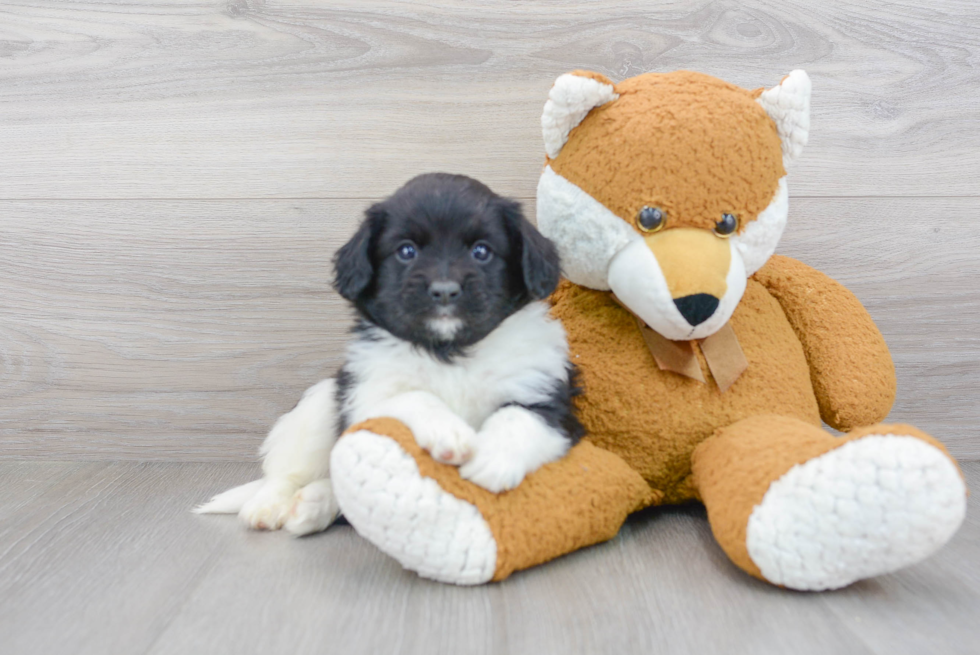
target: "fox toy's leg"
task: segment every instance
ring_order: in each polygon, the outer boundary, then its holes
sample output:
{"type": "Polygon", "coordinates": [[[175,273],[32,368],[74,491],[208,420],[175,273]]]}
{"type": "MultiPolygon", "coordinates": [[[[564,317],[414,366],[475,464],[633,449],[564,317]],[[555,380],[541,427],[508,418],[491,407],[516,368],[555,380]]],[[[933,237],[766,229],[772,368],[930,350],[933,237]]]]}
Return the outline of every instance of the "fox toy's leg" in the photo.
{"type": "Polygon", "coordinates": [[[965,517],[966,487],[958,467],[939,442],[910,426],[881,424],[855,430],[841,439],[799,420],[775,415],[748,418],[721,430],[698,447],[692,459],[694,480],[706,508],[714,535],[730,558],[747,573],[776,584],[800,590],[838,589],[857,580],[893,571],[926,558],[949,540],[965,517]]]}
{"type": "Polygon", "coordinates": [[[657,494],[617,456],[583,442],[575,447],[561,460],[542,466],[513,490],[496,495],[461,478],[457,467],[436,462],[418,446],[409,429],[394,419],[372,419],[350,429],[336,444],[331,459],[331,477],[342,512],[358,532],[404,566],[428,578],[458,584],[478,584],[507,577],[514,571],[533,566],[577,549],[612,538],[630,512],[651,502],[657,494]]]}

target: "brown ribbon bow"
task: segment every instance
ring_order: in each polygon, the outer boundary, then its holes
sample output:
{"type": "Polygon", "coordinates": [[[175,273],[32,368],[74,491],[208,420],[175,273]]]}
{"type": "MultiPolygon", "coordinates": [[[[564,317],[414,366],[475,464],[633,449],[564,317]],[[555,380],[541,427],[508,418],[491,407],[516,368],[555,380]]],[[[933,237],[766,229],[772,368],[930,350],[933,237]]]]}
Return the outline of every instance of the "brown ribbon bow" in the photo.
{"type": "Polygon", "coordinates": [[[699,345],[720,392],[724,393],[747,368],[748,362],[741,348],[730,322],[705,339],[692,341],[673,341],[664,337],[652,329],[614,294],[610,294],[613,300],[633,315],[637,322],[644,340],[660,369],[677,373],[701,382],[706,383],[695,349],[699,345]]]}

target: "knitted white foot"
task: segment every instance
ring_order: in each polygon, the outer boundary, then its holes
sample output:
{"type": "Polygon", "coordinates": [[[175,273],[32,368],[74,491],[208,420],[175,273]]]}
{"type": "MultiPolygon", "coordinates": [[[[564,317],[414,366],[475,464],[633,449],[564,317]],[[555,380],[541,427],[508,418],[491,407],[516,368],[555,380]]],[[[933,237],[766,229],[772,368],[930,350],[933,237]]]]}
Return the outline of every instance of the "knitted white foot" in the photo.
{"type": "Polygon", "coordinates": [[[750,556],[767,580],[796,590],[818,590],[840,588],[855,581],[897,570],[926,558],[948,541],[962,523],[966,508],[966,487],[956,467],[942,451],[915,437],[888,434],[870,435],[847,443],[823,455],[794,467],[773,483],[748,520],[746,545],[750,556]]]}
{"type": "Polygon", "coordinates": [[[496,565],[496,544],[489,527],[476,507],[442,490],[433,479],[422,477],[413,458],[393,440],[365,430],[344,435],[335,445],[331,458],[331,477],[335,494],[343,514],[360,535],[400,562],[404,568],[417,572],[420,576],[444,582],[466,585],[485,583],[493,577],[496,565]]]}

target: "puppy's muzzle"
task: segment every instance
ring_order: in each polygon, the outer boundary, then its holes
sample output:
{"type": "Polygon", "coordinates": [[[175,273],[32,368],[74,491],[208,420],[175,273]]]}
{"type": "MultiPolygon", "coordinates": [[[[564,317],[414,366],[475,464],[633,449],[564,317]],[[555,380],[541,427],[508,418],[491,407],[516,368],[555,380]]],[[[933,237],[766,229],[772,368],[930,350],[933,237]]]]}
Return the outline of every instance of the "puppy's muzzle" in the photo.
{"type": "Polygon", "coordinates": [[[430,284],[428,290],[429,295],[436,304],[443,305],[447,305],[457,300],[461,294],[461,287],[457,282],[446,280],[439,280],[430,284]]]}

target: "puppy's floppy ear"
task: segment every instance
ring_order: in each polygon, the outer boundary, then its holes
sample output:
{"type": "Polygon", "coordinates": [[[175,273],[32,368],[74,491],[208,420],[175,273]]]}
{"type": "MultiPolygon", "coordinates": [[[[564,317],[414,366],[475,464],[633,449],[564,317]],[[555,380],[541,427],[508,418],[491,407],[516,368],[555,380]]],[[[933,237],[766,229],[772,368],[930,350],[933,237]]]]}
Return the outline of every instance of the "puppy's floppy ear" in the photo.
{"type": "Polygon", "coordinates": [[[542,235],[524,216],[519,203],[513,200],[500,198],[498,204],[515,248],[519,252],[524,283],[528,293],[532,299],[543,299],[550,295],[557,286],[560,276],[560,263],[557,251],[553,243],[542,235]]]}
{"type": "Polygon", "coordinates": [[[334,288],[341,296],[350,301],[356,301],[370,284],[374,275],[374,265],[372,261],[372,249],[374,242],[387,221],[387,213],[383,203],[377,203],[366,210],[365,217],[356,233],[343,247],[338,250],[334,258],[334,269],[335,273],[334,288]]]}

